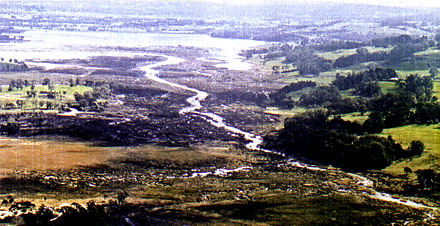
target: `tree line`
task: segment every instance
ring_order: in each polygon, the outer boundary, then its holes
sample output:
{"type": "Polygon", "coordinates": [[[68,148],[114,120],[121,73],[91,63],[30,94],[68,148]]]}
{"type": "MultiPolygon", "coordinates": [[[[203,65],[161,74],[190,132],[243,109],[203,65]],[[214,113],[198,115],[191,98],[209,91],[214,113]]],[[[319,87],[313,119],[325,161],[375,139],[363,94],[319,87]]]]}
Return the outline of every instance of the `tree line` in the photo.
{"type": "Polygon", "coordinates": [[[353,89],[353,95],[360,90],[368,89],[371,85],[383,80],[397,77],[397,73],[391,69],[379,69],[369,70],[338,77],[332,85],[318,86],[312,82],[300,82],[292,84],[269,96],[281,99],[283,105],[298,106],[315,109],[325,109],[310,111],[286,120],[284,124],[284,128],[273,135],[265,137],[265,147],[279,150],[290,154],[299,156],[319,162],[354,170],[380,169],[387,166],[396,160],[421,154],[424,146],[421,141],[414,141],[407,149],[403,148],[390,137],[386,138],[379,137],[371,134],[380,133],[385,128],[389,128],[412,124],[427,124],[440,122],[440,105],[436,97],[432,96],[433,83],[431,77],[425,76],[411,75],[406,78],[395,81],[397,89],[392,93],[383,94],[380,90],[372,92],[368,95],[361,96],[354,98],[342,98],[339,90],[353,89]],[[360,112],[368,115],[368,119],[361,124],[342,120],[338,113],[360,112]],[[289,91],[304,92],[297,102],[288,98],[289,91]],[[369,95],[374,92],[378,95],[369,95]]]}
{"type": "MultiPolygon", "coordinates": [[[[333,41],[311,45],[301,45],[297,46],[284,44],[265,49],[264,61],[285,56],[284,64],[291,65],[292,69],[287,71],[297,70],[300,75],[318,75],[322,72],[331,70],[333,68],[342,68],[351,66],[356,64],[375,61],[384,61],[390,64],[396,64],[408,58],[413,58],[414,53],[436,46],[436,41],[428,39],[427,37],[413,38],[407,35],[398,36],[375,39],[367,42],[333,41]],[[317,51],[333,51],[342,49],[356,49],[356,53],[346,56],[342,56],[333,61],[321,57],[316,54],[317,51]],[[370,52],[365,46],[392,48],[389,50],[370,52]]],[[[248,57],[252,56],[253,52],[248,52],[248,57]]],[[[278,65],[278,69],[283,68],[278,65]]],[[[274,69],[274,73],[279,71],[274,69]]]]}
{"type": "Polygon", "coordinates": [[[410,145],[405,149],[390,136],[386,138],[374,135],[363,135],[368,133],[364,125],[354,122],[346,121],[338,117],[330,117],[329,111],[321,110],[309,111],[288,119],[284,123],[284,128],[271,135],[265,137],[263,147],[274,150],[278,150],[290,155],[310,161],[328,164],[350,170],[359,171],[363,171],[371,169],[381,169],[390,165],[393,161],[404,158],[420,155],[424,149],[423,143],[419,141],[412,141],[410,145]]]}

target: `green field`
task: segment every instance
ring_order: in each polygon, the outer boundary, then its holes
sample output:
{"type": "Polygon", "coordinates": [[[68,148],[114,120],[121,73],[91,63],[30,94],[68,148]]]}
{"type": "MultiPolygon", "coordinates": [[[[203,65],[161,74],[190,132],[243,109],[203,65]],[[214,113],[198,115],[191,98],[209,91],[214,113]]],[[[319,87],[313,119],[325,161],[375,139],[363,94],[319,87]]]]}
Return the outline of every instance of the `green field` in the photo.
{"type": "Polygon", "coordinates": [[[65,104],[70,102],[75,101],[74,93],[78,93],[82,94],[88,91],[93,91],[93,88],[86,86],[75,86],[71,87],[67,85],[54,85],[52,91],[58,94],[53,98],[48,97],[47,92],[51,92],[50,91],[47,85],[36,85],[34,89],[35,93],[36,93],[35,97],[31,97],[27,94],[32,91],[30,86],[26,87],[22,89],[15,89],[11,91],[7,91],[8,87],[2,87],[2,92],[0,92],[0,105],[3,110],[7,109],[11,110],[19,108],[22,110],[26,110],[47,109],[47,103],[51,103],[55,108],[55,105],[65,104]],[[21,107],[18,106],[20,102],[24,105],[21,107]]]}
{"type": "Polygon", "coordinates": [[[413,171],[419,169],[426,169],[436,164],[440,164],[440,125],[408,125],[404,126],[395,128],[385,129],[382,134],[384,136],[390,135],[397,141],[405,148],[409,145],[411,141],[416,140],[422,141],[425,145],[425,152],[419,157],[414,158],[395,163],[385,169],[385,171],[391,173],[400,174],[404,173],[403,168],[407,167],[411,168],[413,171]]]}
{"type": "MultiPolygon", "coordinates": [[[[333,61],[341,57],[344,57],[356,54],[356,50],[358,49],[342,49],[338,50],[325,52],[317,52],[316,55],[325,59],[333,61]]],[[[369,46],[364,46],[366,47],[361,47],[367,49],[369,53],[381,52],[385,51],[389,51],[392,49],[390,48],[377,47],[369,46]]]]}
{"type": "Polygon", "coordinates": [[[348,56],[351,55],[356,54],[356,49],[342,49],[340,50],[333,51],[327,52],[317,52],[316,55],[318,55],[318,56],[328,60],[334,61],[339,58],[344,56],[348,56]]]}
{"type": "Polygon", "coordinates": [[[354,122],[359,122],[357,123],[363,124],[368,118],[368,114],[363,114],[359,112],[355,112],[351,113],[343,114],[341,116],[343,120],[354,122]]]}
{"type": "Polygon", "coordinates": [[[440,55],[440,49],[439,49],[436,47],[430,47],[432,48],[428,48],[427,50],[415,53],[413,54],[416,56],[434,56],[432,55],[436,56],[440,55]]]}
{"type": "Polygon", "coordinates": [[[391,93],[395,92],[398,87],[397,86],[395,82],[385,81],[381,81],[380,80],[379,85],[383,94],[391,93]]]}

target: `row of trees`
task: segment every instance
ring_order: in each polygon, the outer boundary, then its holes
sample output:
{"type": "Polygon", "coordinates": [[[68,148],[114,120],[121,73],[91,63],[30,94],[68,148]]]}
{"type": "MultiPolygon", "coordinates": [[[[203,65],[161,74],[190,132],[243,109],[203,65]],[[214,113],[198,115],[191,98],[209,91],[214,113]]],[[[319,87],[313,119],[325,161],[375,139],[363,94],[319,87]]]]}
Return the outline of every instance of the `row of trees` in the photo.
{"type": "Polygon", "coordinates": [[[279,131],[274,135],[265,137],[264,147],[278,150],[288,154],[306,158],[310,160],[335,166],[351,170],[360,171],[371,169],[381,169],[389,165],[394,161],[398,159],[419,155],[423,152],[424,146],[422,142],[414,140],[406,150],[400,144],[395,142],[391,137],[386,138],[372,135],[358,135],[366,133],[365,126],[354,122],[345,121],[338,117],[331,118],[328,111],[320,110],[306,112],[286,120],[283,129],[279,131]]]}
{"type": "Polygon", "coordinates": [[[416,123],[422,124],[427,123],[440,123],[440,104],[436,97],[432,96],[433,83],[432,77],[413,75],[396,81],[396,89],[393,93],[382,94],[377,82],[397,77],[395,71],[388,69],[379,69],[350,74],[345,77],[341,76],[330,86],[307,86],[305,82],[292,84],[282,89],[285,96],[289,97],[288,91],[300,90],[303,94],[298,101],[291,101],[293,105],[297,105],[309,108],[321,108],[326,110],[310,111],[286,120],[283,129],[270,136],[265,137],[265,147],[279,150],[289,154],[295,155],[319,162],[354,170],[380,169],[387,166],[397,159],[406,158],[421,154],[424,148],[423,142],[413,141],[407,149],[403,148],[390,137],[386,138],[370,135],[376,133],[380,133],[385,128],[389,128],[416,123]],[[339,113],[359,112],[364,113],[369,112],[368,119],[361,124],[342,120],[338,115],[339,113]],[[350,89],[356,94],[362,95],[356,98],[342,98],[338,88],[345,90],[350,89]],[[369,95],[374,93],[378,95],[369,95]]]}
{"type": "Polygon", "coordinates": [[[368,42],[332,41],[326,43],[311,45],[303,45],[294,47],[286,44],[278,46],[278,48],[264,49],[267,50],[264,58],[268,60],[285,56],[285,64],[292,64],[293,68],[299,71],[299,75],[319,75],[320,72],[328,71],[334,68],[342,68],[351,66],[360,63],[376,61],[386,61],[390,64],[396,64],[407,58],[412,58],[414,53],[425,50],[431,47],[435,46],[435,40],[430,40],[426,37],[417,38],[413,38],[407,35],[391,37],[376,39],[368,42]],[[333,62],[318,56],[314,51],[333,51],[341,49],[357,49],[355,54],[340,57],[333,62]],[[381,51],[370,53],[364,46],[369,46],[384,47],[388,48],[392,47],[391,51],[381,51]]]}
{"type": "MultiPolygon", "coordinates": [[[[406,58],[412,58],[414,53],[425,50],[431,47],[435,46],[435,42],[426,38],[422,38],[414,39],[408,36],[399,36],[397,37],[392,37],[384,39],[383,44],[373,44],[383,47],[389,47],[389,45],[394,46],[390,52],[382,51],[371,53],[365,48],[358,48],[355,54],[347,56],[343,56],[335,60],[333,64],[333,68],[339,68],[348,67],[360,63],[374,61],[387,61],[392,64],[395,64],[400,62],[406,58]]],[[[373,39],[372,43],[376,42],[373,39]]]]}
{"type": "MultiPolygon", "coordinates": [[[[428,123],[436,123],[440,121],[440,105],[437,101],[437,98],[432,96],[433,88],[432,78],[415,75],[411,75],[404,79],[397,80],[396,82],[398,89],[393,93],[382,94],[380,88],[376,82],[370,82],[371,70],[345,77],[340,77],[333,83],[337,85],[315,87],[301,96],[299,101],[290,105],[298,105],[304,107],[323,107],[328,109],[334,114],[357,112],[370,112],[371,125],[377,128],[371,131],[381,132],[383,128],[390,128],[415,123],[421,124],[428,123]],[[339,92],[338,86],[343,89],[355,87],[352,93],[362,96],[357,98],[342,98],[339,92]]],[[[395,74],[390,72],[390,76],[395,74]]]]}
{"type": "Polygon", "coordinates": [[[291,51],[286,54],[286,58],[285,63],[290,63],[296,67],[300,75],[317,75],[321,72],[330,70],[332,67],[332,62],[316,55],[312,49],[308,47],[302,46],[295,48],[291,51]]]}
{"type": "MultiPolygon", "coordinates": [[[[86,86],[93,87],[93,91],[87,91],[82,94],[78,93],[74,93],[75,103],[70,104],[70,107],[78,108],[79,110],[94,111],[99,111],[97,112],[103,111],[106,106],[106,101],[100,101],[100,99],[103,99],[109,96],[111,93],[110,85],[104,81],[99,81],[95,82],[95,81],[86,80],[86,86]]],[[[79,84],[79,80],[76,80],[76,84],[79,84]]]]}

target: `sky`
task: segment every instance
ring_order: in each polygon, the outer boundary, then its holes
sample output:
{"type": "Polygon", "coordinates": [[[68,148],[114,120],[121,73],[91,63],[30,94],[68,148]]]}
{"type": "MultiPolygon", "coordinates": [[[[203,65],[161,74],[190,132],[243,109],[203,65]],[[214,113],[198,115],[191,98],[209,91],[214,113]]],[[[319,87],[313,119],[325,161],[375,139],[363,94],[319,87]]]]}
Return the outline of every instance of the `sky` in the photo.
{"type": "MultiPolygon", "coordinates": [[[[440,8],[440,0],[289,0],[275,0],[275,1],[289,3],[323,3],[327,2],[344,3],[353,3],[374,5],[385,6],[410,7],[414,7],[433,8],[433,7],[440,8]]],[[[209,1],[224,4],[269,4],[275,2],[272,0],[192,0],[195,1],[209,1]]]]}
{"type": "MultiPolygon", "coordinates": [[[[273,4],[277,2],[283,3],[296,4],[298,3],[303,4],[319,4],[331,2],[336,3],[348,3],[365,4],[383,6],[406,7],[415,8],[440,8],[440,0],[109,0],[107,1],[126,2],[130,2],[167,1],[172,1],[183,2],[187,1],[202,2],[213,2],[221,4],[234,5],[253,5],[258,4],[262,5],[269,4],[273,4]]],[[[46,0],[49,1],[73,1],[71,0],[46,0]]],[[[96,1],[94,0],[79,0],[82,1],[96,1]]]]}

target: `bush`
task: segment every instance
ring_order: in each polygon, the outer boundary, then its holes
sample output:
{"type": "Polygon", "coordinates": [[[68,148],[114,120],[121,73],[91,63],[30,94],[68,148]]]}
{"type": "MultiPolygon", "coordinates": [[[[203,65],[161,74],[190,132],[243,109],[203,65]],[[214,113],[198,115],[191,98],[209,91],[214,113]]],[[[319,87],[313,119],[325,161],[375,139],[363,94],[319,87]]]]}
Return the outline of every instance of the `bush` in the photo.
{"type": "Polygon", "coordinates": [[[411,142],[408,148],[408,152],[409,156],[417,156],[422,154],[424,150],[425,147],[423,142],[419,141],[420,140],[416,140],[411,142]]]}

